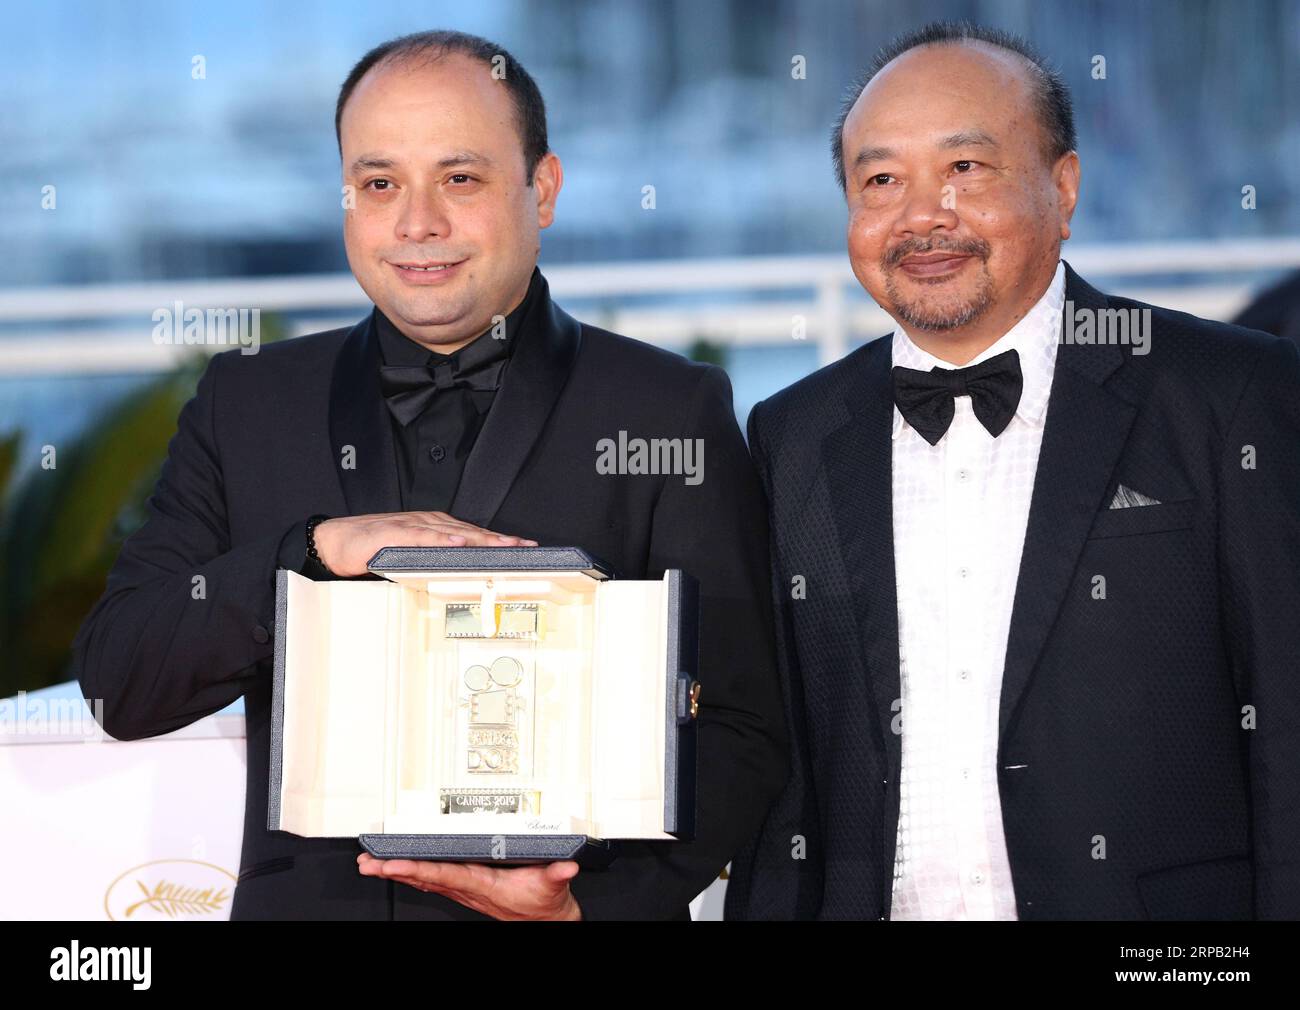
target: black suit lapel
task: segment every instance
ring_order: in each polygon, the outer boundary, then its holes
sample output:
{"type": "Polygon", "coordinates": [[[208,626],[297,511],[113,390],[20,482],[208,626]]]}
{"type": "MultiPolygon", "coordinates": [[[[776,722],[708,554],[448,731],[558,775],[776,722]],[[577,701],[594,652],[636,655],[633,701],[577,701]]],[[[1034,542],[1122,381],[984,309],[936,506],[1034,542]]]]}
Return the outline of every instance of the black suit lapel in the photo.
{"type": "MultiPolygon", "coordinates": [[[[576,359],[580,344],[580,324],[551,301],[544,277],[535,302],[520,323],[517,346],[513,348],[501,385],[466,463],[450,512],[460,519],[488,528],[542,432],[576,359]]],[[[594,465],[595,443],[591,447],[594,465]]]]}
{"type": "Polygon", "coordinates": [[[867,345],[860,353],[862,366],[853,378],[845,398],[850,417],[846,423],[826,436],[821,447],[832,508],[861,637],[863,657],[875,705],[881,743],[887,753],[894,779],[901,760],[900,737],[890,728],[901,696],[896,588],[892,524],[892,442],[893,404],[891,374],[892,340],[886,336],[867,345]]]}
{"type": "MultiPolygon", "coordinates": [[[[1066,594],[1096,512],[1105,506],[1103,498],[1135,416],[1136,408],[1104,387],[1105,381],[1123,361],[1123,352],[1115,345],[1060,344],[1058,353],[1029,513],[1009,633],[1000,702],[999,739],[1004,740],[1066,594]]],[[[1084,308],[1095,311],[1106,308],[1107,298],[1085,282],[1066,264],[1066,310],[1084,308]]]]}
{"type": "Polygon", "coordinates": [[[331,451],[350,516],[402,511],[402,505],[390,416],[380,388],[378,341],[373,312],[347,335],[336,359],[331,382],[329,417],[331,451]],[[345,452],[351,446],[351,469],[344,465],[350,460],[345,452]]]}

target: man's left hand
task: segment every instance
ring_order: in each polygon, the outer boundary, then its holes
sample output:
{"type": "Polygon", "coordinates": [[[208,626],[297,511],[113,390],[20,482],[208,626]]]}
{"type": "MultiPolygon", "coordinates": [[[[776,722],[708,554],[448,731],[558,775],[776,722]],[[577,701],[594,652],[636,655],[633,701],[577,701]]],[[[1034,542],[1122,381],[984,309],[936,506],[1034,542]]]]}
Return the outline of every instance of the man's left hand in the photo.
{"type": "Polygon", "coordinates": [[[465,906],[497,919],[508,920],[581,920],[581,911],[569,888],[569,882],[579,871],[575,861],[561,861],[539,866],[497,867],[481,864],[398,859],[379,860],[364,852],[358,856],[358,868],[363,875],[383,877],[423,891],[440,893],[465,906]]]}

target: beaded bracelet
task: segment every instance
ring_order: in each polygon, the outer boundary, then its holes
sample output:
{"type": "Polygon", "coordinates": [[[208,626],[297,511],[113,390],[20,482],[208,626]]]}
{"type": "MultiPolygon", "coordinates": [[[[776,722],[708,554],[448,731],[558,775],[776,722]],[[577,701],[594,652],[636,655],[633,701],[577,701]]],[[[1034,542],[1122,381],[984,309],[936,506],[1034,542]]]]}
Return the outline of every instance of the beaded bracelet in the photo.
{"type": "Polygon", "coordinates": [[[325,571],[330,571],[320,557],[315,543],[314,536],[315,527],[321,522],[333,517],[323,514],[315,514],[306,523],[306,551],[308,558],[325,571]]]}

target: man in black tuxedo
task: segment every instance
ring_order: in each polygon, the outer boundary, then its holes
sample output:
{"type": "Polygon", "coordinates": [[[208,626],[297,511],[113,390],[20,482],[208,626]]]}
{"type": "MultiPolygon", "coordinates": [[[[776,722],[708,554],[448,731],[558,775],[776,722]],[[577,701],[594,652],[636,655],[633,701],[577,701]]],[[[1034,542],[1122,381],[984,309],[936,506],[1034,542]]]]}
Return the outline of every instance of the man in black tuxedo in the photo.
{"type": "Polygon", "coordinates": [[[726,911],[730,919],[1227,919],[1300,917],[1300,416],[1300,359],[1289,341],[1100,293],[1059,260],[1080,185],[1070,101],[1062,81],[1021,40],[975,27],[935,24],[890,45],[845,105],[833,146],[849,209],[848,249],[856,277],[900,327],[757,405],[749,421],[750,445],[769,499],[779,667],[792,737],[792,777],[757,835],[733,861],[726,911]]]}
{"type": "Polygon", "coordinates": [[[248,769],[242,860],[231,917],[352,919],[689,918],[688,902],[712,881],[761,818],[783,781],[785,747],[766,593],[766,523],[760,489],[732,411],[730,383],[723,371],[578,322],[554,304],[536,264],[539,230],[550,225],[562,179],[560,161],[548,151],[543,101],[528,73],[500,47],[460,33],[426,33],[389,42],[363,57],[341,89],[336,120],[348,203],[344,230],[349,263],[376,309],[357,326],[214,356],[183,411],[143,527],[125,541],[105,591],[75,639],[75,669],[86,697],[104,699],[103,728],[121,740],[167,733],[245,697],[248,769]],[[573,862],[516,868],[371,859],[354,839],[308,839],[266,829],[275,569],[280,566],[319,578],[367,577],[366,561],[385,545],[504,546],[523,544],[582,546],[625,578],[650,579],[678,566],[699,578],[701,599],[697,830],[694,841],[625,843],[609,870],[580,872],[573,862]],[[626,437],[700,439],[695,473],[654,475],[600,473],[598,442],[626,437]]]}

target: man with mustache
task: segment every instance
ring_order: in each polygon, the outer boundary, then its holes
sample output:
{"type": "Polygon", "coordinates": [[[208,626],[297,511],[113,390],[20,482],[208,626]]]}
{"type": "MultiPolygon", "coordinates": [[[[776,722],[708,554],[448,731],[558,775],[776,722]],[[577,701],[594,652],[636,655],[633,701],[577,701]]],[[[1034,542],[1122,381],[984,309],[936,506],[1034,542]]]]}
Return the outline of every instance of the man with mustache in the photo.
{"type": "Polygon", "coordinates": [[[1300,358],[1290,341],[1099,293],[1059,259],[1081,184],[1070,99],[1062,81],[1021,39],[970,25],[932,24],[889,45],[846,100],[832,146],[848,206],[848,256],[861,283],[899,328],[757,405],[749,420],[750,443],[769,499],[778,654],[792,742],[792,776],[759,833],[733,862],[726,912],[733,919],[1212,919],[1300,917],[1300,430],[1300,358]],[[1118,321],[1147,326],[1142,347],[1118,321]]]}
{"type": "Polygon", "coordinates": [[[541,231],[552,223],[563,178],[559,158],[548,148],[544,102],[530,74],[501,46],[458,32],[429,32],[388,41],[362,57],[339,90],[335,120],[347,200],[343,235],[350,267],[375,307],[357,326],[264,346],[257,355],[216,354],[183,411],[144,526],[125,541],[104,593],[76,636],[74,665],[86,698],[103,698],[103,727],[118,739],[140,739],[177,729],[245,697],[248,777],[241,869],[231,912],[235,919],[679,919],[758,823],[784,777],[782,730],[766,593],[766,525],[760,489],[734,416],[726,372],[576,321],[553,302],[537,263],[541,231]],[[385,545],[492,547],[537,545],[583,547],[624,579],[659,579],[667,569],[682,568],[700,580],[698,782],[682,784],[684,802],[696,801],[696,836],[690,841],[622,842],[609,870],[579,872],[576,862],[520,867],[371,859],[354,838],[306,838],[267,829],[276,566],[321,579],[367,577],[367,561],[385,545]],[[599,466],[599,444],[622,437],[701,440],[691,474],[612,474],[599,466]]]}

